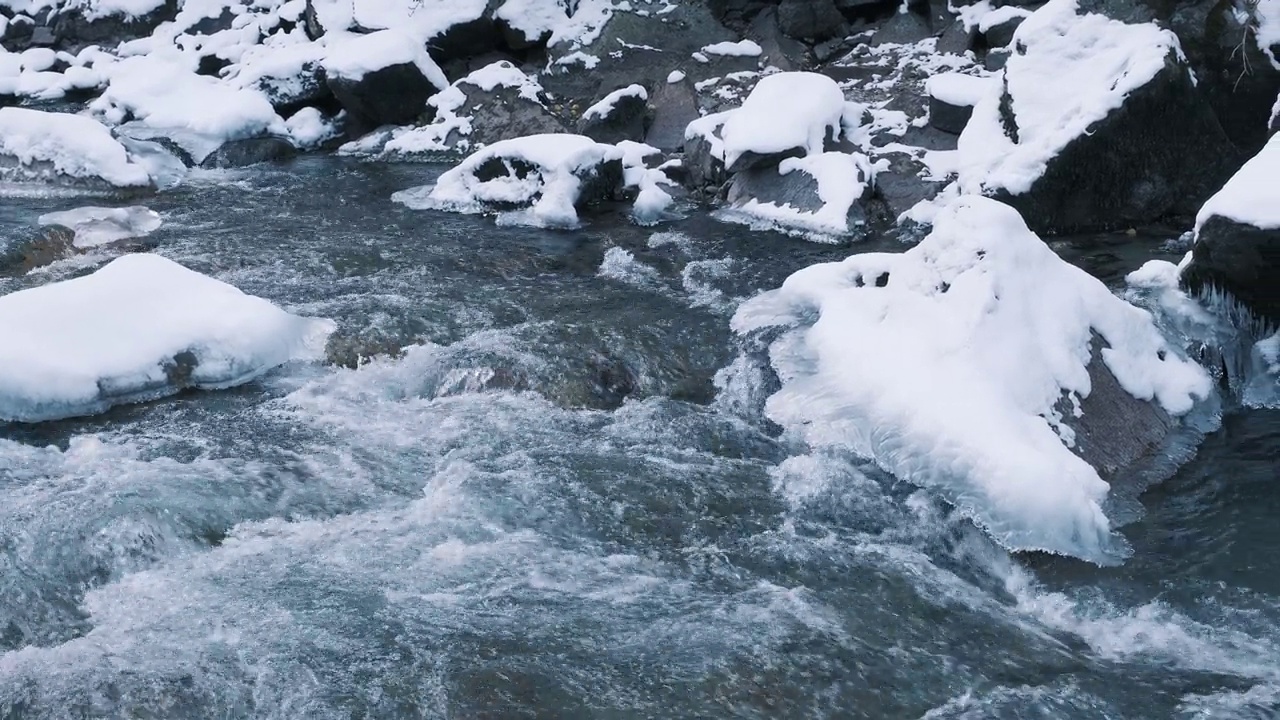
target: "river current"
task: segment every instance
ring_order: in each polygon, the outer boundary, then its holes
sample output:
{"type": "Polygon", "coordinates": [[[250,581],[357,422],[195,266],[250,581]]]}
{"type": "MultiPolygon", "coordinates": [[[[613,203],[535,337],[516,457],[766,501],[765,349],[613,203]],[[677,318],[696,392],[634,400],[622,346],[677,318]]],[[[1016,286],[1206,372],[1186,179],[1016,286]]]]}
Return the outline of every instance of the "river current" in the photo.
{"type": "MultiPolygon", "coordinates": [[[[727,326],[736,304],[807,265],[885,246],[830,247],[721,224],[700,214],[653,229],[604,215],[574,233],[497,226],[489,219],[410,210],[389,201],[392,192],[431,181],[439,168],[309,159],[263,169],[206,173],[147,202],[166,222],[148,241],[157,252],[292,310],[338,321],[331,364],[292,364],[231,392],[193,393],[84,419],[30,426],[0,424],[0,718],[1065,718],[1271,718],[1280,715],[1280,503],[1276,466],[1280,412],[1231,408],[1191,462],[1140,497],[1143,515],[1121,529],[1135,552],[1122,566],[1101,568],[1063,557],[1011,556],[929,494],[898,482],[858,458],[796,447],[760,414],[773,382],[745,357],[727,326]]],[[[1062,246],[1064,255],[1112,283],[1158,253],[1158,240],[1121,238],[1062,246]]],[[[33,228],[40,213],[86,204],[83,198],[21,198],[0,205],[0,245],[33,228]]],[[[83,273],[106,258],[92,255],[0,280],[0,294],[83,273]]]]}

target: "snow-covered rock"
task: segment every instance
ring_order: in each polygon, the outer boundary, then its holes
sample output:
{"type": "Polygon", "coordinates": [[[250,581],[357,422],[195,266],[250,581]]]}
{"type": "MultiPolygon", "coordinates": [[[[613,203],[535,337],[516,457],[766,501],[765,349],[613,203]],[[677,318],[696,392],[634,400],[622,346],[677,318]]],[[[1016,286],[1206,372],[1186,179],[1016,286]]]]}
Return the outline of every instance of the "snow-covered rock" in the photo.
{"type": "Polygon", "coordinates": [[[990,91],[994,80],[958,73],[942,73],[929,78],[926,84],[926,92],[929,97],[929,124],[939,130],[956,135],[961,134],[973,113],[973,109],[990,91]]]}
{"type": "Polygon", "coordinates": [[[109,208],[87,206],[69,210],[44,214],[37,219],[40,226],[59,226],[67,228],[74,233],[73,247],[84,249],[148,235],[158,229],[162,223],[160,215],[146,207],[136,206],[109,208]]]}
{"type": "Polygon", "coordinates": [[[648,122],[648,93],[643,85],[633,84],[611,92],[584,111],[578,129],[579,133],[605,143],[617,143],[625,140],[638,142],[645,138],[648,122]]]}
{"type": "Polygon", "coordinates": [[[983,197],[965,196],[941,211],[930,236],[903,254],[857,254],[842,262],[814,265],[791,276],[781,288],[744,303],[732,322],[739,334],[775,327],[769,356],[783,386],[766,404],[766,415],[811,445],[855,452],[873,459],[899,478],[938,492],[1008,548],[1066,554],[1097,562],[1113,562],[1126,552],[1103,511],[1110,487],[1096,467],[1123,465],[1157,449],[1173,416],[1182,416],[1213,391],[1209,375],[1165,340],[1150,314],[1114,296],[1103,283],[1058,258],[1008,206],[983,197]]]}
{"type": "Polygon", "coordinates": [[[1053,0],[1023,22],[1014,35],[1014,52],[998,81],[977,106],[959,141],[959,181],[964,191],[997,197],[1019,209],[1035,229],[1054,233],[1128,226],[1176,213],[1191,214],[1226,178],[1235,153],[1205,101],[1195,90],[1195,81],[1183,59],[1176,36],[1153,23],[1125,24],[1095,13],[1078,13],[1078,0],[1053,0]]]}
{"type": "Polygon", "coordinates": [[[350,143],[341,149],[348,154],[403,158],[427,157],[472,150],[503,140],[530,135],[556,133],[564,131],[564,125],[546,106],[543,100],[543,89],[536,79],[527,75],[507,61],[499,61],[472,72],[430,98],[427,104],[435,111],[432,121],[424,126],[398,128],[350,143]]]}
{"type": "Polygon", "coordinates": [[[875,172],[865,155],[829,152],[799,158],[787,158],[775,167],[754,168],[735,174],[729,186],[726,208],[718,214],[723,219],[804,236],[819,241],[838,241],[864,232],[867,218],[863,203],[870,198],[875,172]]]}
{"type": "Polygon", "coordinates": [[[0,108],[0,181],[12,183],[54,183],[97,192],[118,189],[142,190],[152,188],[151,178],[144,167],[132,161],[123,145],[113,137],[107,128],[92,118],[62,113],[52,113],[20,108],[0,108]]]}
{"type": "Polygon", "coordinates": [[[818,73],[795,72],[775,74],[762,78],[739,109],[731,111],[725,119],[720,132],[723,145],[723,158],[726,169],[731,172],[759,166],[777,164],[782,158],[822,153],[828,140],[839,140],[846,105],[843,93],[835,81],[818,73]]]}
{"type": "Polygon", "coordinates": [[[444,74],[428,54],[422,41],[405,32],[389,29],[373,33],[345,38],[331,49],[323,64],[330,90],[351,116],[371,127],[387,124],[404,124],[412,121],[428,110],[427,99],[449,84],[444,74]]]}
{"type": "Polygon", "coordinates": [[[1280,324],[1280,135],[1277,135],[1233,176],[1222,189],[1207,201],[1197,216],[1191,264],[1182,272],[1182,285],[1199,294],[1212,290],[1226,292],[1271,324],[1280,324]]]}
{"type": "Polygon", "coordinates": [[[522,224],[540,227],[571,228],[579,225],[577,209],[593,202],[614,196],[623,184],[623,151],[616,146],[599,143],[584,136],[568,134],[545,134],[511,139],[496,143],[472,154],[456,167],[441,175],[433,186],[425,186],[395,193],[393,199],[415,209],[436,209],[467,213],[497,212],[499,223],[522,224]]]}
{"type": "Polygon", "coordinates": [[[0,298],[0,371],[0,420],[31,422],[94,414],[115,405],[156,399],[187,388],[218,389],[245,383],[290,360],[318,358],[333,324],[329,321],[293,316],[268,302],[158,256],[142,254],[121,257],[91,275],[14,293],[0,298]]]}

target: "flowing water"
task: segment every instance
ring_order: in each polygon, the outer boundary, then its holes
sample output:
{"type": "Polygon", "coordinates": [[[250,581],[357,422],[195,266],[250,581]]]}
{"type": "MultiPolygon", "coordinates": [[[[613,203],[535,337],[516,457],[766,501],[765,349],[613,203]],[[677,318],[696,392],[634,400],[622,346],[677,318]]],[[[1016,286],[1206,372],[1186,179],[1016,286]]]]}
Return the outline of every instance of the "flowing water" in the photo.
{"type": "MultiPolygon", "coordinates": [[[[1146,515],[1123,529],[1135,553],[1122,567],[1099,568],[1064,558],[1011,557],[929,495],[898,483],[858,459],[789,445],[759,412],[771,382],[745,370],[727,323],[737,301],[778,284],[793,270],[850,252],[718,224],[701,216],[650,230],[608,216],[575,233],[497,227],[488,219],[409,211],[388,201],[393,191],[430,181],[438,169],[312,159],[277,168],[207,174],[150,202],[166,222],[149,240],[160,253],[301,313],[338,320],[332,364],[287,366],[246,387],[117,409],[100,417],[33,426],[0,425],[0,718],[833,717],[866,718],[1270,718],[1280,714],[1280,503],[1274,457],[1280,445],[1280,412],[1234,410],[1180,473],[1141,496],[1146,515]]],[[[1151,241],[1123,239],[1062,246],[1065,255],[1112,281],[1153,254],[1151,241]]],[[[0,238],[28,232],[39,214],[84,203],[68,198],[12,200],[0,209],[0,238]]],[[[0,293],[81,273],[104,258],[94,255],[0,281],[0,293]]]]}

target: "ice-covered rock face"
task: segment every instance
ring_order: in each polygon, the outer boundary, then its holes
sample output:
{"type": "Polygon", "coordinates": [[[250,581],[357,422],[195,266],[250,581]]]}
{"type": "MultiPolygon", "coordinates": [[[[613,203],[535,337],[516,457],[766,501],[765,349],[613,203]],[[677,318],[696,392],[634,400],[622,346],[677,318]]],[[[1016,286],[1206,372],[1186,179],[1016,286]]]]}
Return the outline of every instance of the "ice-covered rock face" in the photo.
{"type": "Polygon", "coordinates": [[[466,213],[499,212],[499,222],[547,227],[571,228],[578,225],[577,207],[611,195],[623,185],[623,151],[615,146],[599,143],[584,136],[567,134],[547,134],[517,138],[496,143],[473,154],[456,167],[441,175],[434,186],[426,186],[396,193],[394,199],[416,209],[440,209],[466,213]]]}
{"type": "Polygon", "coordinates": [[[771,344],[769,356],[783,386],[767,403],[768,416],[810,444],[850,450],[872,458],[901,479],[939,492],[1009,548],[1055,552],[1098,562],[1116,560],[1124,551],[1101,507],[1110,487],[1078,453],[1075,415],[1093,391],[1091,358],[1095,348],[1107,374],[1131,397],[1159,405],[1160,415],[1182,416],[1212,391],[1208,374],[1166,342],[1148,313],[1117,298],[1100,282],[1058,258],[1009,207],[986,198],[961,197],[941,212],[929,237],[904,254],[858,254],[842,262],[812,266],[793,275],[778,289],[743,304],[732,323],[738,333],[781,327],[785,330],[771,344]]]}
{"type": "Polygon", "coordinates": [[[1197,217],[1195,243],[1190,264],[1182,273],[1182,285],[1199,295],[1214,290],[1228,293],[1269,324],[1280,324],[1280,289],[1275,281],[1280,275],[1280,135],[1277,135],[1230,179],[1222,189],[1206,202],[1197,217]]]}
{"type": "Polygon", "coordinates": [[[1124,24],[1100,14],[1079,12],[1077,0],[1053,0],[1020,24],[1002,78],[977,105],[959,140],[959,182],[965,192],[991,195],[1016,206],[1036,229],[1047,232],[1068,232],[1131,226],[1174,213],[1190,214],[1226,177],[1235,154],[1185,64],[1176,35],[1152,23],[1124,24]]]}
{"type": "Polygon", "coordinates": [[[187,388],[218,389],[242,384],[287,361],[319,357],[333,325],[330,321],[293,316],[268,302],[158,256],[142,254],[124,256],[88,276],[2,296],[0,302],[0,420],[31,422],[95,414],[115,405],[156,399],[187,388]]]}
{"type": "Polygon", "coordinates": [[[20,108],[0,108],[0,181],[22,183],[51,183],[91,191],[108,191],[114,189],[142,190],[152,188],[152,181],[146,169],[131,160],[127,151],[111,134],[107,128],[91,118],[61,113],[52,113],[20,108]]]}

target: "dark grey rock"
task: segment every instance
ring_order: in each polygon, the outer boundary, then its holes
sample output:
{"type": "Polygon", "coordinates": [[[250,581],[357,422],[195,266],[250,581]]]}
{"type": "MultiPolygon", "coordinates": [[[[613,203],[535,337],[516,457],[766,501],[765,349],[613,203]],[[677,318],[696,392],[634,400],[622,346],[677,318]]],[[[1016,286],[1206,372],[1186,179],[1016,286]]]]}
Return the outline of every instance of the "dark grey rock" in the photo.
{"type": "Polygon", "coordinates": [[[371,128],[386,124],[407,124],[431,113],[426,101],[438,90],[414,63],[403,63],[385,67],[369,73],[358,80],[330,76],[326,78],[326,84],[336,99],[360,125],[371,128]]]}
{"type": "Polygon", "coordinates": [[[588,117],[584,116],[579,122],[578,132],[599,142],[614,144],[626,140],[639,142],[644,140],[651,117],[647,99],[638,95],[627,95],[618,99],[607,114],[588,117]]]}
{"type": "Polygon", "coordinates": [[[709,140],[699,135],[685,140],[682,166],[686,174],[686,185],[691,191],[705,195],[717,195],[727,179],[723,161],[712,152],[712,146],[709,140]]]}
{"type": "Polygon", "coordinates": [[[926,18],[914,12],[898,12],[891,16],[874,34],[872,44],[874,46],[886,44],[914,44],[932,36],[933,32],[926,18]]]}
{"type": "Polygon", "coordinates": [[[983,61],[986,69],[993,72],[1003,69],[1011,56],[1010,50],[1002,48],[990,50],[986,54],[983,61]]]}
{"type": "MultiPolygon", "coordinates": [[[[742,208],[752,201],[788,206],[804,212],[815,212],[823,208],[824,204],[819,194],[819,184],[814,177],[803,171],[793,171],[782,175],[776,165],[755,168],[734,174],[729,184],[726,199],[727,205],[732,208],[742,208]]],[[[864,202],[870,197],[870,188],[860,202],[851,204],[848,217],[848,227],[853,227],[866,224],[867,216],[864,202]]]]}
{"type": "Polygon", "coordinates": [[[804,44],[784,34],[778,24],[777,12],[775,8],[767,8],[758,14],[747,29],[747,37],[760,45],[763,51],[762,56],[759,61],[765,65],[771,65],[785,71],[802,70],[806,65],[806,48],[804,44]]]}
{"type": "Polygon", "coordinates": [[[1280,230],[1257,228],[1214,215],[1202,225],[1192,252],[1192,261],[1181,275],[1182,285],[1194,294],[1203,294],[1212,289],[1229,294],[1271,325],[1280,324],[1280,230]]]}
{"type": "Polygon", "coordinates": [[[939,53],[958,55],[963,55],[967,52],[973,50],[977,32],[966,28],[963,22],[956,20],[947,26],[939,38],[936,48],[939,53]]]}
{"type": "Polygon", "coordinates": [[[838,10],[832,0],[783,0],[777,9],[777,19],[779,28],[784,35],[798,40],[819,41],[848,34],[844,15],[838,10]]]}
{"type": "Polygon", "coordinates": [[[929,125],[938,130],[955,135],[959,135],[970,120],[973,112],[973,106],[967,105],[955,105],[934,97],[929,97],[929,125]]]}
{"type": "Polygon", "coordinates": [[[297,154],[297,149],[288,139],[274,136],[257,137],[228,141],[204,158],[199,166],[207,169],[218,168],[233,168],[288,159],[297,154]]]}
{"type": "Polygon", "coordinates": [[[1012,42],[1014,33],[1026,18],[1022,16],[1014,16],[988,28],[982,35],[988,48],[1005,48],[1012,42]]]}
{"type": "MultiPolygon", "coordinates": [[[[471,115],[471,133],[467,137],[471,143],[489,144],[510,138],[547,133],[565,132],[565,124],[544,105],[537,101],[521,96],[518,89],[498,85],[491,92],[465,82],[458,84],[458,88],[465,93],[467,100],[462,109],[471,115]]],[[[456,145],[459,139],[452,134],[445,142],[450,145],[456,145]]]]}
{"type": "Polygon", "coordinates": [[[685,146],[685,131],[689,123],[699,118],[698,99],[692,83],[688,79],[675,83],[663,82],[657,85],[650,96],[650,106],[652,110],[652,120],[644,140],[648,144],[665,151],[673,151],[685,146]]]}
{"type": "Polygon", "coordinates": [[[1104,480],[1111,482],[1127,477],[1132,469],[1162,450],[1168,438],[1178,425],[1158,403],[1136,398],[1124,389],[1103,360],[1100,352],[1106,345],[1106,341],[1095,333],[1088,370],[1091,388],[1088,396],[1079,400],[1080,415],[1076,416],[1072,403],[1064,398],[1057,407],[1063,418],[1063,423],[1075,432],[1074,453],[1095,469],[1104,480]]]}
{"type": "Polygon", "coordinates": [[[280,115],[286,117],[295,113],[304,107],[322,107],[331,110],[337,102],[326,81],[325,74],[321,64],[316,62],[309,62],[304,64],[297,76],[280,78],[274,77],[264,77],[255,84],[256,88],[262,92],[280,115]]]}
{"type": "MultiPolygon", "coordinates": [[[[1044,173],[1027,192],[1015,196],[1002,191],[995,196],[1019,210],[1032,229],[1041,234],[1069,233],[1132,227],[1166,217],[1193,216],[1206,199],[1226,182],[1242,160],[1175,53],[1171,51],[1162,70],[1148,83],[1130,93],[1124,104],[1067,144],[1047,165],[1044,173]]],[[[1011,113],[1006,118],[1005,134],[1016,139],[1018,129],[1011,113]]],[[[1017,104],[1005,88],[1004,103],[1017,104]]]]}
{"type": "MultiPolygon", "coordinates": [[[[921,161],[905,153],[888,153],[880,157],[888,161],[888,166],[880,169],[876,176],[875,197],[884,206],[884,214],[890,224],[895,223],[897,218],[920,202],[933,199],[946,183],[942,182],[924,180],[929,171],[921,161]]],[[[924,232],[920,232],[910,239],[919,240],[924,236],[924,232]]]]}

